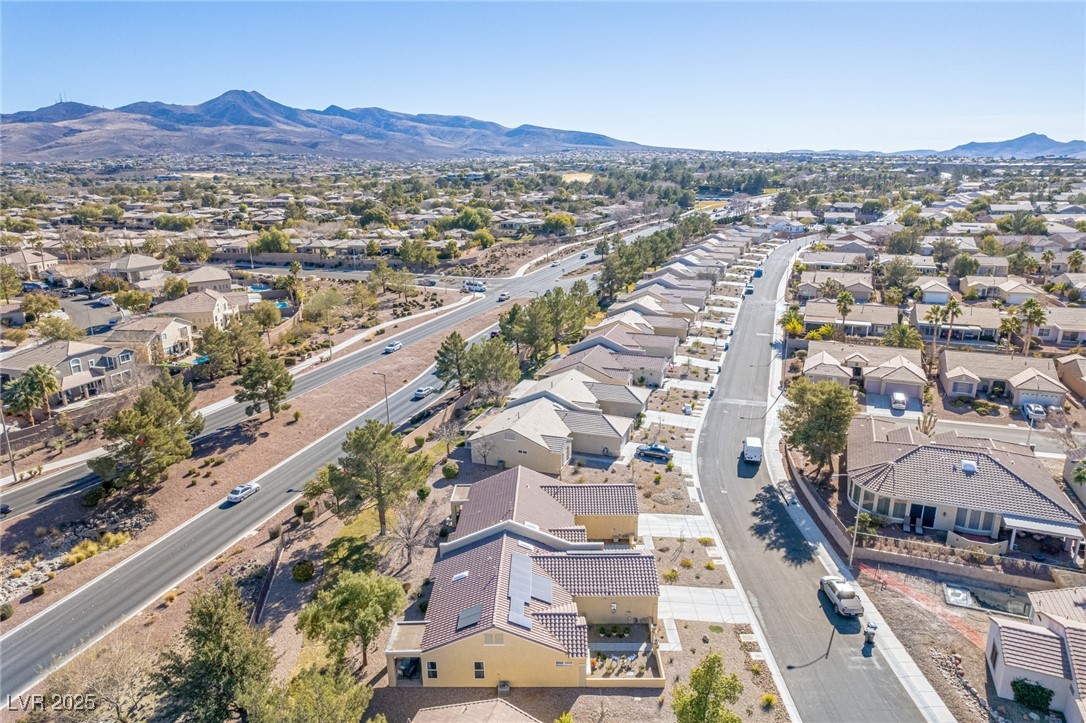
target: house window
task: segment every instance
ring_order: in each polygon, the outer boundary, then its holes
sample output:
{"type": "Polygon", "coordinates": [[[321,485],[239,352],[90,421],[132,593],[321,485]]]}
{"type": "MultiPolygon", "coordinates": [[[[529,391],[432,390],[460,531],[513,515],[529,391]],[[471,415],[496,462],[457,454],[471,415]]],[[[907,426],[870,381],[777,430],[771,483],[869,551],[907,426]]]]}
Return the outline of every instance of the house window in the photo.
{"type": "Polygon", "coordinates": [[[504,431],[504,439],[507,441],[515,441],[516,437],[515,432],[511,431],[504,431]]]}
{"type": "Polygon", "coordinates": [[[1048,338],[1051,334],[1051,329],[1046,327],[1038,329],[1037,333],[1038,337],[1043,338],[1048,338]]]}
{"type": "Polygon", "coordinates": [[[133,353],[128,351],[120,353],[119,360],[121,364],[126,364],[131,362],[133,358],[133,353]]]}
{"type": "Polygon", "coordinates": [[[881,496],[878,497],[876,509],[877,514],[884,516],[888,515],[889,511],[890,498],[881,496]]]}
{"type": "Polygon", "coordinates": [[[961,528],[965,528],[967,520],[968,510],[963,508],[959,508],[956,515],[955,526],[961,528]]]}
{"type": "Polygon", "coordinates": [[[160,335],[161,342],[165,343],[166,342],[168,338],[168,334],[164,332],[160,335]]]}
{"type": "Polygon", "coordinates": [[[484,634],[484,645],[489,645],[499,646],[504,645],[504,634],[500,633],[496,633],[492,634],[484,634]]]}
{"type": "Polygon", "coordinates": [[[871,491],[864,490],[863,495],[863,500],[862,505],[863,509],[870,512],[873,508],[873,504],[875,496],[871,491]]]}
{"type": "Polygon", "coordinates": [[[906,501],[895,501],[894,503],[892,516],[895,518],[904,518],[906,513],[906,501]]]}
{"type": "Polygon", "coordinates": [[[556,661],[555,663],[556,667],[572,667],[573,665],[572,661],[556,661]]]}
{"type": "Polygon", "coordinates": [[[484,663],[477,661],[474,664],[474,675],[475,679],[485,679],[484,663]]]}
{"type": "Polygon", "coordinates": [[[967,394],[972,393],[972,385],[968,383],[962,382],[954,382],[952,385],[952,392],[958,394],[967,394]]]}
{"type": "Polygon", "coordinates": [[[859,504],[860,500],[861,488],[853,482],[850,482],[850,498],[854,504],[859,504]]]}
{"type": "Polygon", "coordinates": [[[427,671],[427,679],[436,679],[438,676],[438,672],[437,665],[436,661],[427,661],[426,665],[427,671]]]}
{"type": "Polygon", "coordinates": [[[519,454],[523,454],[525,455],[529,453],[525,450],[522,450],[518,449],[517,452],[519,454]]]}
{"type": "Polygon", "coordinates": [[[71,369],[73,374],[78,373],[82,371],[82,360],[77,358],[71,360],[70,363],[71,369]]]}
{"type": "Polygon", "coordinates": [[[993,643],[989,657],[993,669],[997,664],[999,656],[998,651],[997,645],[993,641],[993,643]]]}
{"type": "Polygon", "coordinates": [[[982,527],[980,528],[991,532],[993,527],[994,519],[994,514],[990,512],[985,512],[983,516],[982,527]]]}

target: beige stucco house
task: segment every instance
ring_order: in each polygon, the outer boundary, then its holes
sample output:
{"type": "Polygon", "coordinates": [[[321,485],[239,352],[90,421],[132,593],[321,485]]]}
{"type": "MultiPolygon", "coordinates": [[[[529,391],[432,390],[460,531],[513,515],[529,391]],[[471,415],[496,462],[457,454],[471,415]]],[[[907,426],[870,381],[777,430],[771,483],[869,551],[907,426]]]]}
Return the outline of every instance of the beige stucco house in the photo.
{"type": "Polygon", "coordinates": [[[225,294],[231,291],[231,277],[226,270],[216,266],[204,265],[180,275],[188,282],[188,292],[210,290],[225,294]]]}
{"type": "Polygon", "coordinates": [[[867,303],[875,293],[871,273],[828,271],[806,271],[801,274],[801,278],[796,293],[797,299],[803,302],[813,299],[822,298],[821,286],[829,280],[837,281],[846,291],[850,292],[857,303],[867,303]]]}
{"type": "Polygon", "coordinates": [[[569,369],[576,369],[599,381],[655,387],[662,385],[669,362],[667,358],[637,354],[627,354],[617,352],[603,346],[593,346],[551,361],[536,376],[547,377],[569,369]]]}
{"type": "MultiPolygon", "coordinates": [[[[652,624],[657,620],[659,588],[653,555],[633,549],[605,549],[603,542],[589,539],[589,530],[558,496],[566,486],[522,468],[515,468],[475,483],[466,498],[454,503],[455,531],[439,547],[437,559],[429,576],[432,586],[424,620],[397,622],[385,647],[389,685],[399,687],[580,687],[588,685],[591,671],[588,625],[652,624]]],[[[616,488],[613,498],[606,489],[575,494],[579,503],[626,518],[636,515],[636,494],[616,488]]],[[[659,678],[645,681],[657,686],[659,678]]]]}
{"type": "Polygon", "coordinates": [[[920,350],[819,341],[811,341],[804,364],[803,375],[814,381],[830,380],[846,386],[853,384],[862,385],[866,393],[888,395],[900,392],[911,398],[920,399],[927,383],[920,350]]]}
{"type": "Polygon", "coordinates": [[[164,302],[154,307],[153,312],[156,316],[178,317],[189,322],[198,330],[212,326],[222,329],[231,315],[238,312],[237,306],[232,304],[227,296],[217,291],[205,290],[189,293],[177,299],[164,302]]]}
{"type": "Polygon", "coordinates": [[[1062,406],[1068,390],[1060,383],[1055,364],[1051,359],[1008,355],[1004,354],[943,350],[940,355],[938,376],[945,394],[954,397],[976,397],[986,394],[1008,397],[1012,405],[1035,404],[1062,406]]]}
{"type": "Polygon", "coordinates": [[[19,249],[0,257],[0,263],[10,266],[23,278],[42,278],[50,270],[56,267],[59,263],[59,259],[50,253],[33,249],[19,249]]]}
{"type": "Polygon", "coordinates": [[[156,364],[185,356],[191,352],[194,344],[192,323],[176,317],[151,317],[147,316],[116,325],[105,338],[105,344],[112,346],[120,345],[138,350],[149,363],[156,364]]]}

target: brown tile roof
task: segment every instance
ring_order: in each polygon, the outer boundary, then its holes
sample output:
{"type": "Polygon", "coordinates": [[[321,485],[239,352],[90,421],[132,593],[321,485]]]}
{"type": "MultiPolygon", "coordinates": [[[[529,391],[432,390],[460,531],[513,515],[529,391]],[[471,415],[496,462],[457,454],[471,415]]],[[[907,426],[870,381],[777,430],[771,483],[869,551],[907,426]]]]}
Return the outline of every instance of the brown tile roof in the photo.
{"type": "Polygon", "coordinates": [[[597,596],[659,596],[659,583],[654,559],[650,553],[608,551],[600,552],[545,553],[533,555],[534,562],[548,574],[558,585],[576,597],[597,596]]]}
{"type": "Polygon", "coordinates": [[[1025,670],[1067,679],[1071,678],[1071,671],[1060,636],[1043,627],[996,618],[991,619],[996,623],[1005,665],[1025,670]]]}
{"type": "Polygon", "coordinates": [[[545,490],[543,486],[553,483],[553,479],[524,467],[518,466],[471,484],[470,494],[461,511],[456,530],[451,539],[457,539],[505,520],[531,523],[543,530],[574,527],[574,514],[545,490]]]}
{"type": "Polygon", "coordinates": [[[411,723],[448,723],[452,721],[459,723],[541,723],[538,719],[528,714],[502,699],[492,699],[423,708],[417,711],[411,723]]]}
{"type": "Polygon", "coordinates": [[[637,489],[635,485],[626,483],[614,484],[550,484],[543,486],[543,490],[552,496],[566,509],[577,515],[638,515],[637,489]]]}
{"type": "Polygon", "coordinates": [[[1066,525],[1081,525],[1083,520],[1077,509],[1055,483],[1050,473],[1025,446],[988,439],[961,437],[955,432],[941,434],[929,439],[914,430],[899,431],[897,425],[869,416],[858,416],[853,420],[848,437],[848,465],[851,480],[873,492],[891,497],[1019,516],[1066,525]],[[977,471],[969,474],[962,469],[962,460],[973,460],[977,471]]]}
{"type": "Polygon", "coordinates": [[[1065,620],[1086,624],[1086,586],[1075,587],[1027,593],[1029,600],[1035,612],[1039,612],[1065,620]]]}

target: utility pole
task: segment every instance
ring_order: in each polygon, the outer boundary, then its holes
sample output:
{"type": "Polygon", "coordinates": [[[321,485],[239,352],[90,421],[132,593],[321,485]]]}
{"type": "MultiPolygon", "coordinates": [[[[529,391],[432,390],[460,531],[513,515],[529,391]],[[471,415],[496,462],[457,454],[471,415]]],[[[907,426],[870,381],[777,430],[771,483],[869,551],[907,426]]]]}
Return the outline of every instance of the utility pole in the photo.
{"type": "Polygon", "coordinates": [[[15,461],[10,443],[9,433],[3,411],[3,405],[0,403],[0,424],[3,428],[3,435],[8,458],[11,468],[12,482],[16,482],[18,478],[15,461]]]}

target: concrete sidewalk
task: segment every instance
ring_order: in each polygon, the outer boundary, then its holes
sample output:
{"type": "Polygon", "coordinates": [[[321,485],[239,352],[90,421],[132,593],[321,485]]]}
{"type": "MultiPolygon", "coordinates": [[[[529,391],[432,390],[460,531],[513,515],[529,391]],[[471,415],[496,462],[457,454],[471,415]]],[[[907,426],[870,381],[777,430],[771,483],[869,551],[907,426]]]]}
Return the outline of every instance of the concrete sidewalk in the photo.
{"type": "MultiPolygon", "coordinates": [[[[952,723],[956,720],[869,598],[858,584],[855,586],[864,605],[866,619],[878,625],[876,646],[926,720],[936,723],[952,723]]],[[[802,505],[786,500],[786,508],[790,517],[808,542],[814,547],[816,556],[828,574],[836,574],[854,582],[854,577],[802,505]]],[[[771,385],[767,398],[769,407],[766,415],[764,435],[766,453],[764,458],[774,482],[791,482],[787,474],[783,459],[777,451],[782,437],[777,412],[786,402],[777,385],[771,385]]],[[[779,350],[774,356],[771,368],[771,379],[780,379],[784,361],[781,355],[781,328],[774,326],[774,342],[779,350]]],[[[785,275],[777,295],[778,303],[775,318],[779,318],[788,307],[783,298],[788,277],[785,275]]]]}

